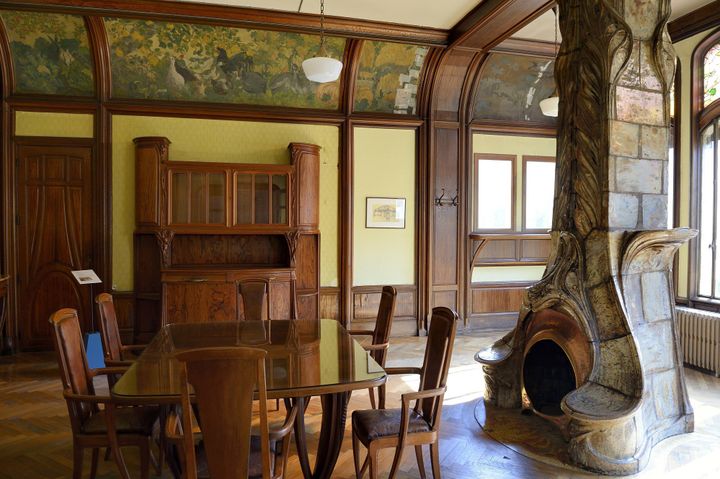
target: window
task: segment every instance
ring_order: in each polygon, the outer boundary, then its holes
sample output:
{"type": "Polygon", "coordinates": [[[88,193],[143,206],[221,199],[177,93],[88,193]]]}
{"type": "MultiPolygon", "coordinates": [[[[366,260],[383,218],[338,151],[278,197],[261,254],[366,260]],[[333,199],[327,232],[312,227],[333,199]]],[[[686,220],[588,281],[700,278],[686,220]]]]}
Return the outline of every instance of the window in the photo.
{"type": "Polygon", "coordinates": [[[511,231],[514,227],[515,193],[515,155],[475,154],[476,166],[475,176],[476,184],[476,208],[475,229],[485,231],[511,231]]]}
{"type": "Polygon", "coordinates": [[[540,231],[544,232],[551,229],[553,208],[555,175],[555,158],[551,157],[523,156],[523,231],[540,231]]]}
{"type": "Polygon", "coordinates": [[[697,300],[720,300],[720,255],[717,247],[720,236],[720,140],[720,32],[706,38],[697,48],[693,59],[697,74],[693,87],[693,111],[697,113],[694,119],[693,152],[693,170],[695,190],[695,205],[692,215],[692,225],[700,231],[694,243],[692,264],[695,273],[691,276],[691,297],[697,300]]]}

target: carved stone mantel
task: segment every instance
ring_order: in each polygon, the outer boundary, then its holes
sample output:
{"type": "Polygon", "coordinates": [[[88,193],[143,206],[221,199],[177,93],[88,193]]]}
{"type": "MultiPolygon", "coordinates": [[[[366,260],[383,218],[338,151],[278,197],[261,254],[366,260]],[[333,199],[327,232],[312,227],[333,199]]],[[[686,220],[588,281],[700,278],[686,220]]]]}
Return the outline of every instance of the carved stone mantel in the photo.
{"type": "Polygon", "coordinates": [[[563,41],[556,65],[556,78],[560,100],[556,182],[552,235],[553,246],[543,278],[526,292],[516,328],[486,351],[481,351],[475,358],[485,365],[486,400],[500,407],[517,408],[523,406],[523,368],[528,345],[541,334],[554,339],[572,360],[578,387],[563,398],[560,405],[571,460],[581,467],[609,474],[632,474],[644,468],[653,445],[668,436],[693,431],[693,414],[687,395],[675,323],[672,265],[675,250],[697,233],[687,229],[667,230],[667,156],[669,113],[668,92],[673,79],[675,58],[666,27],[670,13],[669,0],[558,0],[563,41]],[[563,323],[544,318],[568,317],[584,335],[583,349],[572,344],[557,330],[563,323]]]}

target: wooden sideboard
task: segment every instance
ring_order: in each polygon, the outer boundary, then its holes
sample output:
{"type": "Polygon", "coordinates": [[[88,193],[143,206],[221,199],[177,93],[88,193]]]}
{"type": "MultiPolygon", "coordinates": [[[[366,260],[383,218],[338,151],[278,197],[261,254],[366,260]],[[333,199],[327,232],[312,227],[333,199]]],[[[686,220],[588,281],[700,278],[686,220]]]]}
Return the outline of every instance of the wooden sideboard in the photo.
{"type": "Polygon", "coordinates": [[[134,331],[135,341],[148,341],[163,323],[244,320],[239,285],[246,281],[267,283],[269,319],[317,319],[319,312],[319,146],[292,142],[288,147],[290,160],[288,165],[169,161],[170,140],[162,137],[136,137],[136,228],[134,238],[134,281],[136,308],[134,331]]]}

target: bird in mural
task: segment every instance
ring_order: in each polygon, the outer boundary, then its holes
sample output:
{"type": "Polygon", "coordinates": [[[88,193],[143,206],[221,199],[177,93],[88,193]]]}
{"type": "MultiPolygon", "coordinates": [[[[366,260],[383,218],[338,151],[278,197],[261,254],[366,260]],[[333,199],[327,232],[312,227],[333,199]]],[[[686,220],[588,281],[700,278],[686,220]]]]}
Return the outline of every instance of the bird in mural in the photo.
{"type": "Polygon", "coordinates": [[[246,71],[244,68],[239,71],[239,79],[241,87],[248,93],[264,93],[267,87],[267,80],[259,73],[251,71],[246,71]]]}
{"type": "Polygon", "coordinates": [[[299,69],[294,63],[290,63],[289,68],[290,71],[278,74],[274,76],[270,79],[269,87],[273,94],[285,91],[300,95],[308,93],[309,85],[305,84],[299,74],[299,69]]]}
{"type": "Polygon", "coordinates": [[[199,77],[191,70],[188,67],[186,63],[183,59],[174,59],[174,67],[177,73],[181,75],[184,79],[184,83],[195,82],[200,81],[199,77]]]}
{"type": "Polygon", "coordinates": [[[177,71],[176,66],[176,61],[174,57],[170,57],[170,61],[166,76],[166,82],[168,86],[171,90],[178,90],[182,88],[185,84],[185,80],[183,76],[177,71]]]}
{"type": "Polygon", "coordinates": [[[239,78],[241,70],[249,71],[252,65],[252,60],[245,52],[241,52],[229,57],[226,50],[221,47],[217,47],[216,50],[218,54],[217,55],[216,61],[221,70],[230,78],[239,78]]]}

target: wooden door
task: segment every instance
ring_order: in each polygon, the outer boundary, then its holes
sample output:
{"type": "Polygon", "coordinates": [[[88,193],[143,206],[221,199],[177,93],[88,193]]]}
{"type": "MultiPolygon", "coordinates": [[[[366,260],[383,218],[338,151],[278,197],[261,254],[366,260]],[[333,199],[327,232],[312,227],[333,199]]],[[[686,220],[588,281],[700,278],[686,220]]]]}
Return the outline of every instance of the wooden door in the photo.
{"type": "Polygon", "coordinates": [[[23,144],[17,147],[17,244],[19,313],[18,320],[21,348],[26,349],[51,349],[51,329],[48,321],[51,314],[58,309],[68,307],[78,309],[83,326],[89,325],[90,303],[90,287],[78,285],[70,271],[90,268],[92,260],[92,191],[91,170],[92,148],[87,146],[42,145],[23,144]]]}

